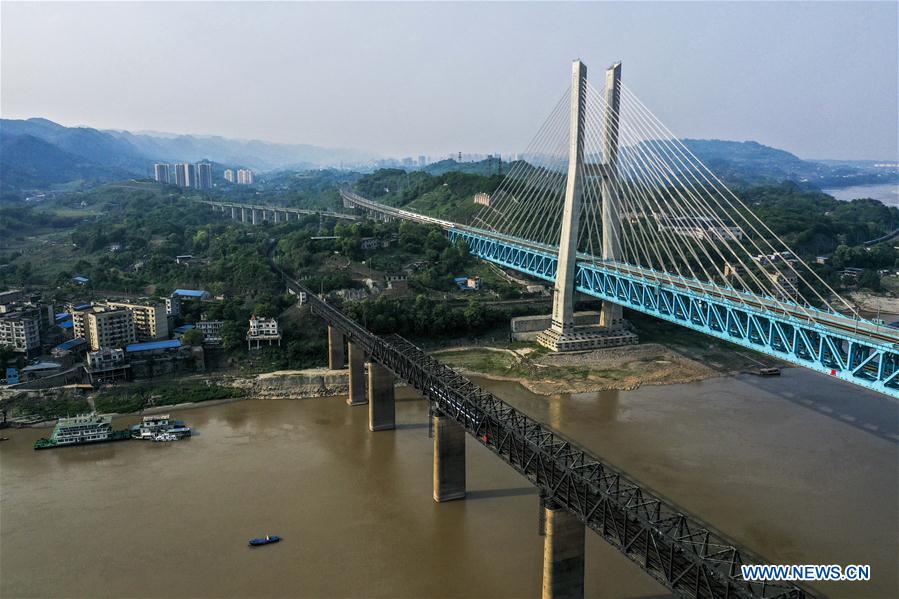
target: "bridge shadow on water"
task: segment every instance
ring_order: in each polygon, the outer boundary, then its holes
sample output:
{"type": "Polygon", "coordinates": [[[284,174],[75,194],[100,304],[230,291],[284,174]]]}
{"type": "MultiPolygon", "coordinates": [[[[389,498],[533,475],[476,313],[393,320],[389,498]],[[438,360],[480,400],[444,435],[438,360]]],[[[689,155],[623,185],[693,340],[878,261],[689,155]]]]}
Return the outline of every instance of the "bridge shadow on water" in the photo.
{"type": "Polygon", "coordinates": [[[511,497],[532,495],[537,496],[537,489],[532,486],[524,487],[497,489],[471,490],[466,493],[465,500],[471,500],[511,497]]]}
{"type": "Polygon", "coordinates": [[[396,430],[427,429],[430,425],[426,422],[423,423],[408,423],[396,424],[395,427],[396,430]]]}
{"type": "Polygon", "coordinates": [[[877,393],[859,388],[839,380],[825,378],[820,375],[797,368],[788,368],[783,370],[783,377],[762,378],[753,376],[741,377],[744,382],[769,394],[796,404],[890,442],[899,446],[899,402],[877,393]],[[789,387],[801,390],[796,392],[777,382],[784,377],[796,378],[796,384],[789,387]]]}

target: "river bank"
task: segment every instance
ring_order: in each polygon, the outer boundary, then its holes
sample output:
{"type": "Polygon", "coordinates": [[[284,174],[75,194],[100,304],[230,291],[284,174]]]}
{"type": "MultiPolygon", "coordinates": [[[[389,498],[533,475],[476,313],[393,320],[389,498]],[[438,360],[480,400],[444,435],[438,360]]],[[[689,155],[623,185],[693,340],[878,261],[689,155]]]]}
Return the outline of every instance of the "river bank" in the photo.
{"type": "Polygon", "coordinates": [[[120,416],[138,414],[154,414],[253,399],[263,400],[276,399],[303,399],[319,397],[330,397],[346,393],[348,388],[347,371],[332,371],[324,368],[278,371],[243,377],[228,374],[191,376],[171,381],[146,380],[106,387],[94,392],[86,393],[82,386],[69,386],[37,390],[0,390],[0,404],[10,418],[29,415],[40,416],[41,420],[27,424],[32,428],[53,427],[58,417],[95,411],[120,416]]]}
{"type": "Polygon", "coordinates": [[[767,365],[750,356],[736,352],[717,363],[695,359],[689,355],[656,343],[646,343],[637,345],[563,354],[553,353],[534,347],[474,347],[452,348],[431,352],[437,359],[467,375],[479,376],[499,381],[510,381],[518,383],[533,393],[548,396],[564,393],[585,393],[612,390],[632,390],[644,386],[668,385],[690,383],[741,372],[752,372],[767,365]]]}

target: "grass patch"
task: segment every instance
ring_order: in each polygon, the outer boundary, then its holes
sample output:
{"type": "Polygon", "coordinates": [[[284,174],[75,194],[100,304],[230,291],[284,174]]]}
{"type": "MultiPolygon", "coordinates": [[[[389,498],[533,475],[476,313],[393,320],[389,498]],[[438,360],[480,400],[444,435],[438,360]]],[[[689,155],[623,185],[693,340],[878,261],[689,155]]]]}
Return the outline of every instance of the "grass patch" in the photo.
{"type": "Polygon", "coordinates": [[[218,385],[208,385],[204,383],[187,383],[185,384],[167,384],[152,386],[143,386],[138,388],[126,387],[101,393],[94,400],[97,411],[103,413],[113,412],[120,413],[135,412],[149,407],[171,405],[188,402],[200,402],[241,397],[245,395],[244,390],[218,385]]]}

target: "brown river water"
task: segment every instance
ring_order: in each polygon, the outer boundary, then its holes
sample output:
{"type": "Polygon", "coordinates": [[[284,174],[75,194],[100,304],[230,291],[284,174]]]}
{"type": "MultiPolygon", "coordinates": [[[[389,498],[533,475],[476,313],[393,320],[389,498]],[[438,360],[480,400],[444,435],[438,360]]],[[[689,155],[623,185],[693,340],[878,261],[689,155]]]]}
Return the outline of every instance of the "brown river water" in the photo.
{"type": "MultiPolygon", "coordinates": [[[[538,498],[528,482],[470,438],[467,445],[468,499],[439,505],[431,500],[432,455],[425,404],[404,388],[398,393],[397,430],[370,433],[365,408],[348,408],[340,398],[287,401],[246,401],[179,411],[197,435],[170,445],[136,441],[34,452],[30,445],[48,429],[5,430],[11,440],[0,443],[0,597],[537,597],[541,586],[542,538],[537,535],[538,498]],[[283,536],[280,545],[250,549],[246,539],[270,533],[283,536]]],[[[899,598],[899,403],[793,368],[778,378],[743,377],[715,379],[693,384],[547,398],[534,395],[512,382],[477,381],[523,411],[558,430],[773,563],[872,564],[872,582],[820,584],[814,589],[830,597],[899,598]]],[[[656,599],[668,596],[665,590],[591,532],[587,532],[587,597],[656,599]]],[[[117,427],[137,421],[131,417],[116,420],[117,427]]]]}

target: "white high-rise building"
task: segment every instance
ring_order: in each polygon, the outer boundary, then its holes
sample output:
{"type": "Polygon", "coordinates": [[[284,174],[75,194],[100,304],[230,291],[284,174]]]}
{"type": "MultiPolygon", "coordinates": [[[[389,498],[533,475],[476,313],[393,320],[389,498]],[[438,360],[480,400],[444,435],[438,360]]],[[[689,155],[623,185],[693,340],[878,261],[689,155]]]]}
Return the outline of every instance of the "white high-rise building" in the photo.
{"type": "Polygon", "coordinates": [[[203,190],[209,190],[213,188],[212,179],[212,165],[207,162],[201,162],[196,165],[197,188],[203,190]]]}
{"type": "Polygon", "coordinates": [[[226,169],[224,172],[224,178],[229,182],[234,183],[235,181],[234,171],[231,169],[226,169]]]}
{"type": "Polygon", "coordinates": [[[170,179],[170,165],[165,163],[158,163],[154,165],[154,177],[157,182],[169,183],[170,179]]]}
{"type": "Polygon", "coordinates": [[[249,169],[239,169],[237,172],[237,184],[253,184],[254,178],[253,171],[249,169]]]}

